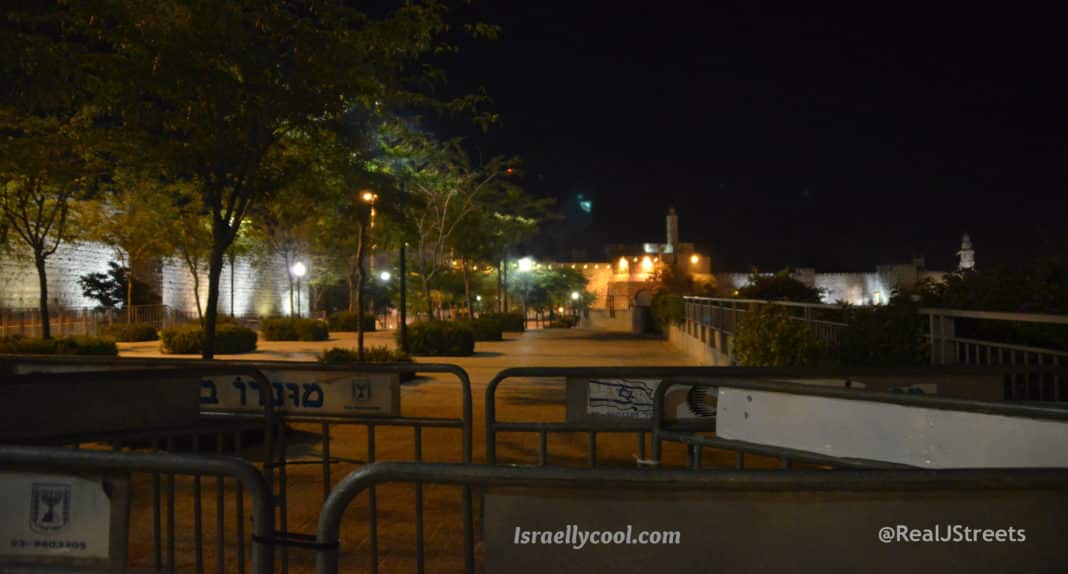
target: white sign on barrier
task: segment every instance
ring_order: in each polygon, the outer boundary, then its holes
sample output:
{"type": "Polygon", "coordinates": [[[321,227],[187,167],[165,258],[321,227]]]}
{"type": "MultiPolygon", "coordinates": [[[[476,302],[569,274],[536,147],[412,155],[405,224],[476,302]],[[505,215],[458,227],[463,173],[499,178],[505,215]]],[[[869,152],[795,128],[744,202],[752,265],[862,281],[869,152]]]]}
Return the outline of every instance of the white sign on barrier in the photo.
{"type": "Polygon", "coordinates": [[[1068,454],[1063,447],[1068,441],[1068,422],[894,404],[883,402],[845,399],[723,387],[719,391],[717,433],[719,437],[800,450],[838,457],[869,459],[929,468],[1068,467],[1068,454]]]}
{"type": "MultiPolygon", "coordinates": [[[[399,375],[392,373],[364,373],[340,371],[270,369],[261,371],[271,383],[275,409],[283,412],[300,414],[353,416],[357,415],[396,416],[399,412],[399,375]]],[[[262,412],[266,393],[259,383],[251,377],[238,375],[203,377],[201,383],[200,405],[202,410],[262,412]]]]}
{"type": "Polygon", "coordinates": [[[111,502],[100,481],[70,476],[22,473],[0,473],[0,555],[33,557],[108,558],[111,526],[111,502]]]}

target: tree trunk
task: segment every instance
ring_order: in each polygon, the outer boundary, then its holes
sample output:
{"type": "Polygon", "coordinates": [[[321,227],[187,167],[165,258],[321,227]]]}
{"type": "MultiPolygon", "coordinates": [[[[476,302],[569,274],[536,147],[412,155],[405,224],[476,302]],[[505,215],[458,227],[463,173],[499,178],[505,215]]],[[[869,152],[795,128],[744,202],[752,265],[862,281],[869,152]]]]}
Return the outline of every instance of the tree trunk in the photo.
{"type": "MultiPolygon", "coordinates": [[[[230,274],[229,305],[230,317],[235,318],[236,316],[235,303],[235,274],[236,254],[231,250],[229,254],[230,274]]],[[[221,262],[220,264],[220,279],[221,277],[221,262]]]]}
{"type": "Polygon", "coordinates": [[[424,273],[422,277],[423,290],[426,301],[427,315],[428,320],[433,320],[434,318],[433,303],[431,297],[431,292],[429,280],[424,273]]]}
{"type": "Polygon", "coordinates": [[[35,264],[38,273],[40,294],[39,303],[41,322],[41,334],[42,338],[47,339],[51,338],[50,322],[48,304],[48,299],[47,278],[45,265],[46,261],[45,257],[39,254],[35,254],[35,264]]]}
{"type": "MultiPolygon", "coordinates": [[[[206,313],[204,320],[204,347],[201,354],[204,359],[212,359],[214,355],[215,330],[217,322],[221,277],[225,252],[222,242],[217,239],[212,249],[209,264],[209,290],[206,313]]],[[[234,273],[231,265],[231,278],[234,273]]],[[[231,306],[231,315],[234,312],[231,306]]]]}
{"type": "Polygon", "coordinates": [[[503,287],[502,274],[503,264],[500,260],[497,267],[497,299],[496,304],[498,313],[504,313],[503,300],[503,287]]]}
{"type": "Polygon", "coordinates": [[[468,317],[473,319],[474,315],[472,301],[468,266],[468,262],[466,258],[462,258],[462,268],[466,303],[467,309],[468,317]]]}
{"type": "Polygon", "coordinates": [[[351,313],[355,313],[356,307],[356,279],[354,273],[348,273],[346,276],[348,291],[348,311],[351,313]]]}
{"type": "Polygon", "coordinates": [[[192,274],[193,278],[193,287],[194,293],[198,316],[198,319],[202,321],[204,317],[202,306],[200,299],[200,288],[199,275],[195,270],[192,274]]]}
{"type": "Polygon", "coordinates": [[[134,281],[132,265],[126,269],[127,295],[126,299],[127,315],[127,323],[133,323],[133,311],[132,307],[133,285],[134,281]]]}
{"type": "Polygon", "coordinates": [[[363,298],[363,294],[365,282],[365,274],[363,266],[364,254],[364,244],[365,226],[361,221],[357,228],[357,244],[356,257],[357,261],[356,270],[357,288],[356,292],[357,350],[357,360],[362,362],[364,359],[364,332],[363,317],[364,311],[363,298]]]}

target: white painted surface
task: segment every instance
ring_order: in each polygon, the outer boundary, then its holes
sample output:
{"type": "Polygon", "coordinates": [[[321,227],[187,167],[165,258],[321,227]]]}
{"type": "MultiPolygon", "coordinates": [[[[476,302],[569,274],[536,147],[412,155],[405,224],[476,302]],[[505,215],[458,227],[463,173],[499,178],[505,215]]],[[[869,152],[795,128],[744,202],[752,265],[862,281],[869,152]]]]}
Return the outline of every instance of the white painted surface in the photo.
{"type": "MultiPolygon", "coordinates": [[[[273,385],[276,409],[291,413],[322,415],[362,415],[391,416],[399,414],[399,375],[386,373],[364,373],[271,369],[261,371],[273,385]]],[[[261,395],[265,395],[254,380],[246,376],[203,377],[201,385],[201,410],[208,410],[261,412],[262,408],[261,395]]]]}
{"type": "Polygon", "coordinates": [[[915,407],[868,401],[808,396],[720,387],[716,435],[725,438],[808,451],[832,456],[870,459],[930,468],[1068,467],[1068,423],[978,413],[915,407]]]}
{"type": "Polygon", "coordinates": [[[71,476],[22,473],[1,473],[0,481],[0,555],[21,556],[55,556],[77,558],[108,558],[109,544],[111,523],[110,502],[100,482],[71,476]]]}

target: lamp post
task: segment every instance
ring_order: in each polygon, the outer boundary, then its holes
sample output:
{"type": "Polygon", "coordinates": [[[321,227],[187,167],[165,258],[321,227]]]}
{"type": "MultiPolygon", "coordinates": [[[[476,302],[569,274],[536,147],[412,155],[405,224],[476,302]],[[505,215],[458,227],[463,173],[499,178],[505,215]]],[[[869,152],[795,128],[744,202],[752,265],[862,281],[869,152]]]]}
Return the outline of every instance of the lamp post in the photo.
{"type": "MultiPolygon", "coordinates": [[[[292,266],[291,271],[297,280],[297,293],[296,316],[301,317],[301,278],[305,275],[307,270],[305,265],[301,262],[298,261],[292,266]]],[[[291,317],[293,314],[292,309],[291,311],[291,317]]]]}
{"type": "Polygon", "coordinates": [[[399,285],[400,291],[400,315],[399,319],[400,345],[402,352],[407,353],[409,349],[408,345],[406,321],[406,244],[403,240],[400,247],[399,273],[400,277],[399,285]]]}
{"type": "Polygon", "coordinates": [[[374,273],[374,263],[376,247],[374,240],[373,232],[375,225],[376,211],[375,204],[377,200],[377,194],[367,190],[365,190],[361,195],[362,200],[370,205],[370,221],[369,226],[372,232],[372,242],[371,249],[372,253],[370,259],[369,269],[372,274],[374,273]]]}
{"type": "Polygon", "coordinates": [[[573,317],[577,318],[577,308],[578,302],[580,295],[578,291],[573,291],[571,294],[572,305],[573,309],[573,317]]]}

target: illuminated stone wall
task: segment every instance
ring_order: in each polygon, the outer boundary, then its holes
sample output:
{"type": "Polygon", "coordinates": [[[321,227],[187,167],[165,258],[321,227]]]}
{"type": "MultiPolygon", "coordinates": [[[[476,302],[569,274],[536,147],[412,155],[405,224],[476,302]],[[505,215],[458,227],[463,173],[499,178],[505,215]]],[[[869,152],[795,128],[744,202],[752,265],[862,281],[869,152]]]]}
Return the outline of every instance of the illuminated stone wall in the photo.
{"type": "MultiPolygon", "coordinates": [[[[265,261],[238,257],[233,273],[234,309],[238,316],[274,316],[290,314],[288,271],[281,257],[275,257],[265,261]]],[[[95,307],[99,303],[83,296],[78,280],[81,276],[96,272],[107,272],[109,262],[117,260],[112,249],[100,243],[63,244],[49,260],[46,266],[50,304],[70,308],[95,307]]],[[[39,291],[37,274],[31,259],[17,257],[13,254],[0,254],[0,308],[34,308],[38,306],[39,291]]],[[[184,264],[176,259],[165,259],[152,274],[142,274],[143,279],[157,291],[164,305],[192,314],[196,313],[192,275],[184,264]]],[[[231,269],[227,261],[222,274],[219,309],[221,313],[230,314],[231,269]]],[[[301,290],[300,307],[306,317],[309,309],[309,291],[305,282],[301,290]]],[[[202,303],[206,304],[208,275],[206,267],[200,274],[202,303]]]]}

